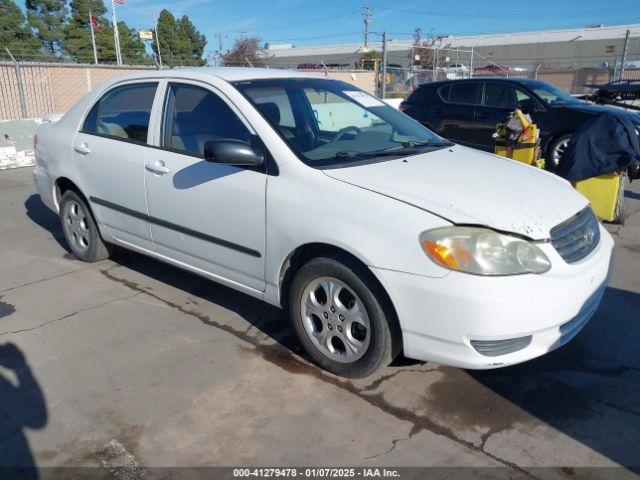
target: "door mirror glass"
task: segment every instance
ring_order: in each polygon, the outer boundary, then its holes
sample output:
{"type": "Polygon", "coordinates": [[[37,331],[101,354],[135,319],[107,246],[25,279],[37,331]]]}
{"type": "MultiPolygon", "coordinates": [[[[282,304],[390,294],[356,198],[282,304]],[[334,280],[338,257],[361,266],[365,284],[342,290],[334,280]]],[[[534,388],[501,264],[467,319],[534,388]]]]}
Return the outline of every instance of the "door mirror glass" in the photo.
{"type": "Polygon", "coordinates": [[[536,101],[532,99],[528,98],[530,99],[523,99],[518,102],[518,108],[525,114],[529,114],[538,111],[538,105],[536,101]]]}
{"type": "Polygon", "coordinates": [[[210,140],[205,142],[204,147],[204,152],[205,160],[214,163],[239,166],[257,166],[262,165],[264,161],[264,157],[263,153],[256,152],[248,143],[240,140],[227,139],[223,140],[210,140]]]}

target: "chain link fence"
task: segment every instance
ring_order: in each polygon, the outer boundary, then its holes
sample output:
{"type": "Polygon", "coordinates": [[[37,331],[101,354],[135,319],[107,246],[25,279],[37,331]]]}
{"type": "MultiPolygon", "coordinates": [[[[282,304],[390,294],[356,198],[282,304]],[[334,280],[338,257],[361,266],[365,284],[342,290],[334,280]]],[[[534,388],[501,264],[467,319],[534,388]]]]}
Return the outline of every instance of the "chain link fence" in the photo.
{"type": "MultiPolygon", "coordinates": [[[[404,66],[388,62],[386,69],[386,92],[388,97],[405,98],[413,92],[419,85],[436,81],[472,78],[516,78],[533,79],[548,82],[571,94],[583,94],[592,92],[593,88],[587,85],[602,84],[619,80],[640,80],[640,54],[628,55],[623,65],[621,57],[613,57],[597,66],[590,60],[577,58],[568,63],[565,59],[548,59],[533,66],[530,59],[525,60],[511,59],[487,59],[470,50],[440,49],[422,47],[411,51],[412,66],[404,66]]],[[[380,66],[377,80],[378,84],[377,92],[381,91],[382,74],[380,66]]]]}
{"type": "MultiPolygon", "coordinates": [[[[51,113],[64,112],[97,85],[110,78],[137,72],[153,70],[154,66],[123,66],[62,63],[0,62],[0,120],[10,120],[24,118],[39,118],[51,113]]],[[[376,90],[376,72],[367,70],[325,69],[308,69],[320,76],[328,76],[347,82],[373,94],[376,90]]]]}

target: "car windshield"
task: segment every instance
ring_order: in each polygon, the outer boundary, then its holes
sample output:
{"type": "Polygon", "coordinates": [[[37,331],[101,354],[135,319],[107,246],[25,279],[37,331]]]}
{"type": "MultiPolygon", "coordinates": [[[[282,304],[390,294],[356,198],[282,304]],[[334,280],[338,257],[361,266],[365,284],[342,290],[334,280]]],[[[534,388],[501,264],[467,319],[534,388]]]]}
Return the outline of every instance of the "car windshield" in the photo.
{"type": "Polygon", "coordinates": [[[377,98],[342,81],[317,78],[293,78],[244,81],[235,82],[234,86],[256,107],[298,156],[303,161],[312,167],[338,167],[390,158],[417,154],[429,150],[451,146],[451,143],[439,137],[412,119],[377,98]]]}
{"type": "Polygon", "coordinates": [[[536,84],[533,88],[534,93],[540,97],[545,103],[551,106],[557,105],[576,104],[582,103],[579,100],[567,93],[554,86],[547,84],[536,84]]]}

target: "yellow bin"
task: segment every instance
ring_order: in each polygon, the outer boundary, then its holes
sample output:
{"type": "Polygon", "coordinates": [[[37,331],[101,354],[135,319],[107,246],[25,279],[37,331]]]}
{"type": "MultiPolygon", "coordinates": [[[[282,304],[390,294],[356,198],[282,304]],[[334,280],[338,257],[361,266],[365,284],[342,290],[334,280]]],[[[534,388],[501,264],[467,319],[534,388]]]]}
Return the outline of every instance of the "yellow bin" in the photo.
{"type": "Polygon", "coordinates": [[[611,222],[618,221],[623,221],[624,207],[624,176],[617,173],[610,173],[580,181],[574,183],[574,187],[590,201],[592,209],[596,216],[603,220],[611,222]]]}

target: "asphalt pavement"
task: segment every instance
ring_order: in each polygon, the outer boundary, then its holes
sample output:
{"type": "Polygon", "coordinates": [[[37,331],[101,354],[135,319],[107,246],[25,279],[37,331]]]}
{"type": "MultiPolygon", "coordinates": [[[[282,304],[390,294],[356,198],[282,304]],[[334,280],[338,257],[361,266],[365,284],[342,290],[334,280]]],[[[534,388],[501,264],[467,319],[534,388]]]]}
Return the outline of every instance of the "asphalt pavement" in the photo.
{"type": "Polygon", "coordinates": [[[521,365],[492,371],[476,372],[402,359],[370,378],[354,381],[337,378],[310,364],[301,354],[284,312],[212,282],[136,254],[119,252],[114,259],[92,264],[77,261],[67,250],[57,216],[43,205],[33,187],[30,167],[0,172],[0,465],[85,466],[119,477],[113,462],[128,462],[141,468],[211,466],[398,466],[497,467],[510,478],[608,478],[640,472],[640,182],[633,184],[627,193],[631,213],[625,227],[607,226],[617,239],[611,284],[595,317],[573,341],[555,352],[521,365]]]}

